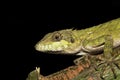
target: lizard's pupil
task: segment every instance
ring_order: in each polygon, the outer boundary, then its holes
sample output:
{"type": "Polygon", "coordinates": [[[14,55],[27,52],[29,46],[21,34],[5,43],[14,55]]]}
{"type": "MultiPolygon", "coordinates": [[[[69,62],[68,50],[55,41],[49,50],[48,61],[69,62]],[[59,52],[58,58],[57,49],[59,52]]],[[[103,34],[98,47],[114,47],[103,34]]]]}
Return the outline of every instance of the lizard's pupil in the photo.
{"type": "Polygon", "coordinates": [[[55,36],[55,39],[58,40],[59,38],[59,36],[55,36]]]}
{"type": "Polygon", "coordinates": [[[56,35],[55,38],[56,41],[60,41],[61,39],[62,38],[58,35],[56,35]]]}

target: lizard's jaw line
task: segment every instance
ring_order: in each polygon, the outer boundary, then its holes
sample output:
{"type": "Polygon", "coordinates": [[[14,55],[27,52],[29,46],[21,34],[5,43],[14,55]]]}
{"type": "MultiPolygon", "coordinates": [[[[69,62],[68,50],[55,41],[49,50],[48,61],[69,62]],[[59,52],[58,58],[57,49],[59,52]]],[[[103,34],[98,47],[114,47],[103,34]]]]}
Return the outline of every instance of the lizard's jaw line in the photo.
{"type": "Polygon", "coordinates": [[[69,46],[65,45],[61,47],[55,47],[52,45],[48,45],[50,44],[46,45],[36,45],[35,48],[37,51],[60,51],[68,47],[69,46]]]}

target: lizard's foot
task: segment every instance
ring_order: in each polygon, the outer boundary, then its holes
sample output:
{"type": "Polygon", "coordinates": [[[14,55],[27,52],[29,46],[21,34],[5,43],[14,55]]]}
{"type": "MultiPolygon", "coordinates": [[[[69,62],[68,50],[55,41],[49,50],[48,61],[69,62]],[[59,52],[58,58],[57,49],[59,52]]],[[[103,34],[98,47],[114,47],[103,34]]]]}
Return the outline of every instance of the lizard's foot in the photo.
{"type": "Polygon", "coordinates": [[[88,55],[83,55],[83,56],[78,58],[73,61],[75,65],[77,65],[86,64],[88,61],[88,55]]]}

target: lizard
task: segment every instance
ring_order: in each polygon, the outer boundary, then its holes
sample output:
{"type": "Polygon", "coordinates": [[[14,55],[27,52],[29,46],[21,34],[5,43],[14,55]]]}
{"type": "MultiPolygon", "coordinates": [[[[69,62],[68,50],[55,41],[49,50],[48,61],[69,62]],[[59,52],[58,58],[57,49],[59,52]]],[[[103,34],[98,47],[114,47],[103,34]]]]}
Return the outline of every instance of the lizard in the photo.
{"type": "MultiPolygon", "coordinates": [[[[106,55],[108,60],[106,61],[106,59],[102,61],[104,61],[108,63],[105,63],[110,66],[111,69],[112,67],[112,63],[110,62],[113,62],[111,56],[111,52],[112,54],[114,47],[115,49],[120,47],[120,18],[116,18],[118,19],[114,19],[101,24],[99,24],[95,26],[88,28],[79,30],[69,29],[60,30],[52,32],[49,33],[44,36],[41,40],[36,43],[35,48],[38,51],[48,53],[50,52],[54,54],[60,54],[77,55],[92,55],[102,53],[106,55]]],[[[101,76],[102,74],[104,73],[100,72],[101,76]]],[[[76,62],[77,60],[79,64],[79,62],[77,59],[76,62]]],[[[113,57],[115,56],[114,54],[113,57]]],[[[113,72],[114,74],[114,69],[113,72]]],[[[115,73],[114,75],[116,76],[115,73]]]]}
{"type": "Polygon", "coordinates": [[[109,53],[107,54],[112,53],[112,49],[120,46],[120,18],[116,18],[116,19],[111,20],[98,25],[83,29],[79,30],[73,29],[65,29],[52,32],[49,33],[44,36],[41,40],[36,43],[35,48],[38,51],[47,53],[52,52],[52,54],[60,54],[77,55],[84,55],[88,54],[92,55],[101,53],[102,52],[109,53]]]}

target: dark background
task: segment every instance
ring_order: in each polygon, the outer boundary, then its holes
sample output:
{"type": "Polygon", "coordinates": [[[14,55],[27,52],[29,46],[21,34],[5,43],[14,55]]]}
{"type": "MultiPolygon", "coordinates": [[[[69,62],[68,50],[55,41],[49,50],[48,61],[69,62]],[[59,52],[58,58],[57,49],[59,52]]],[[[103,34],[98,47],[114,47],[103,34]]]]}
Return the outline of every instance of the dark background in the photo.
{"type": "Polygon", "coordinates": [[[8,23],[7,21],[8,26],[4,28],[8,29],[6,31],[7,35],[6,36],[7,50],[4,51],[10,54],[5,54],[7,58],[7,60],[6,64],[10,71],[9,70],[9,75],[11,75],[12,79],[13,80],[25,80],[29,72],[35,69],[35,67],[41,67],[41,74],[44,75],[48,75],[55,72],[68,67],[69,66],[73,65],[73,60],[77,57],[75,56],[61,55],[57,55],[41,53],[37,51],[34,49],[34,45],[46,34],[53,31],[70,28],[81,29],[82,29],[96,25],[113,19],[120,17],[120,3],[118,2],[113,1],[107,2],[96,2],[98,1],[91,3],[86,1],[82,2],[82,1],[78,3],[64,3],[60,2],[52,3],[52,4],[48,2],[43,5],[36,3],[38,2],[32,3],[30,4],[26,7],[21,8],[22,5],[18,5],[16,9],[15,6],[9,8],[8,15],[8,23]]]}

